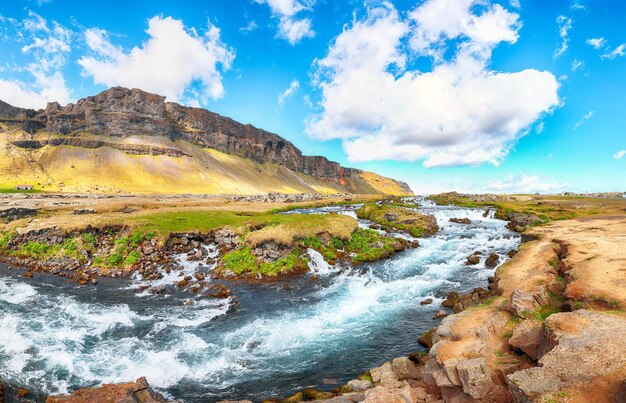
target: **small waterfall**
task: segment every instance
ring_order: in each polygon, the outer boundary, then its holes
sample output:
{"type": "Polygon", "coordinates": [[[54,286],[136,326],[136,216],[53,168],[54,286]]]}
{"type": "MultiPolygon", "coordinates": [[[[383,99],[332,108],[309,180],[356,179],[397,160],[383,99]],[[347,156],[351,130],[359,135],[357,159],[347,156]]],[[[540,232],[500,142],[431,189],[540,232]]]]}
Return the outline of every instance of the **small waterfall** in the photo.
{"type": "Polygon", "coordinates": [[[331,273],[333,273],[333,266],[326,262],[322,255],[318,252],[310,248],[306,250],[309,257],[309,261],[308,266],[311,271],[317,274],[324,275],[331,273]]]}

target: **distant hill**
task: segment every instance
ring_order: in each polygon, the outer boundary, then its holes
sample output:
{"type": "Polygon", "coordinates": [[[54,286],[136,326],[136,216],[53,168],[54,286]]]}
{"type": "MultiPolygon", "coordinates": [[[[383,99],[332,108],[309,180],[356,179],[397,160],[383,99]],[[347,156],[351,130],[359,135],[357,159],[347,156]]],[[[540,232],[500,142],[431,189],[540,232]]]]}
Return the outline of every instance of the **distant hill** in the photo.
{"type": "Polygon", "coordinates": [[[20,109],[0,101],[0,187],[12,187],[19,183],[31,184],[40,189],[54,191],[160,193],[210,193],[249,194],[271,192],[295,193],[310,192],[333,193],[379,193],[408,196],[413,193],[407,184],[362,170],[346,168],[321,156],[306,156],[290,142],[277,135],[200,108],[192,108],[165,101],[165,97],[135,89],[116,87],[63,107],[55,102],[48,104],[45,110],[20,109]]]}

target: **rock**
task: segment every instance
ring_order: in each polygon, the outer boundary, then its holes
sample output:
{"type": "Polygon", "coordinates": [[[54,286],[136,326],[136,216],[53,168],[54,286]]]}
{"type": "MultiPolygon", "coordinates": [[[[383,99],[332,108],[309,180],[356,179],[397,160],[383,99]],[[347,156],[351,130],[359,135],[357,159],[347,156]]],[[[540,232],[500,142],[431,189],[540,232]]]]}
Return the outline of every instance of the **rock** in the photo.
{"type": "Polygon", "coordinates": [[[469,256],[466,258],[466,265],[475,265],[479,263],[480,262],[480,258],[478,255],[474,254],[469,256]]]}
{"type": "Polygon", "coordinates": [[[542,338],[542,326],[539,322],[532,320],[524,320],[515,328],[509,341],[509,345],[513,348],[524,352],[532,359],[536,361],[538,358],[538,353],[542,338]]]}
{"type": "Polygon", "coordinates": [[[365,403],[413,403],[417,402],[417,392],[406,383],[402,388],[394,388],[383,386],[378,386],[365,392],[365,403]]]}
{"type": "Polygon", "coordinates": [[[442,302],[442,306],[448,308],[453,308],[455,303],[458,299],[460,295],[456,292],[453,291],[448,293],[447,298],[447,299],[442,302]]]}
{"type": "Polygon", "coordinates": [[[491,378],[487,362],[485,357],[460,361],[455,367],[463,387],[463,391],[474,399],[479,399],[485,397],[493,388],[495,386],[491,378]]]}
{"type": "Polygon", "coordinates": [[[24,398],[30,395],[30,393],[27,389],[23,388],[18,388],[16,391],[16,396],[19,398],[24,398]]]}
{"type": "Polygon", "coordinates": [[[447,315],[448,317],[448,313],[442,310],[438,310],[432,318],[433,319],[441,319],[446,317],[447,315]]]}
{"type": "Polygon", "coordinates": [[[398,220],[398,214],[388,212],[383,215],[383,218],[385,221],[394,222],[398,220]]]}
{"type": "Polygon", "coordinates": [[[519,251],[512,249],[514,250],[510,250],[507,254],[508,257],[511,258],[517,254],[518,252],[519,251]]]}
{"type": "Polygon", "coordinates": [[[77,209],[73,211],[74,216],[75,215],[81,215],[96,214],[96,210],[92,209],[77,209]]]}
{"type": "Polygon", "coordinates": [[[528,318],[538,307],[548,304],[549,300],[545,287],[539,286],[530,294],[519,289],[515,289],[511,294],[509,306],[509,311],[515,315],[522,318],[528,318]]]}
{"type": "Polygon", "coordinates": [[[497,253],[491,253],[487,259],[485,261],[485,266],[489,268],[493,268],[496,266],[499,259],[499,257],[497,253]]]}
{"type": "Polygon", "coordinates": [[[299,403],[304,401],[304,399],[303,392],[298,392],[288,398],[283,400],[282,403],[299,403]]]}
{"type": "Polygon", "coordinates": [[[372,383],[366,380],[360,380],[356,379],[351,381],[350,380],[347,384],[353,391],[357,392],[361,392],[372,388],[373,387],[372,383]]]}
{"type": "Polygon", "coordinates": [[[157,403],[168,402],[163,396],[153,390],[149,385],[145,378],[142,377],[133,383],[104,385],[101,387],[80,389],[69,395],[52,396],[47,398],[46,403],[82,403],[111,402],[128,403],[132,402],[151,403],[157,403]]]}
{"type": "Polygon", "coordinates": [[[385,362],[382,366],[371,369],[370,371],[372,379],[375,383],[383,383],[391,381],[397,381],[398,377],[394,371],[390,362],[385,362]]]}
{"type": "Polygon", "coordinates": [[[450,222],[461,224],[471,224],[471,220],[468,218],[450,218],[449,221],[450,222]]]}
{"type": "MultiPolygon", "coordinates": [[[[506,380],[515,400],[520,402],[535,401],[545,401],[550,394],[578,385],[592,389],[596,396],[606,396],[602,393],[613,393],[621,388],[622,377],[614,376],[619,372],[623,372],[626,367],[626,344],[623,339],[626,334],[626,320],[623,316],[581,309],[573,312],[556,313],[548,317],[544,323],[545,334],[539,349],[539,359],[537,367],[522,370],[506,376],[506,380]]],[[[608,399],[598,399],[603,401],[608,399]]]]}
{"type": "Polygon", "coordinates": [[[407,357],[399,357],[392,360],[392,368],[399,380],[412,379],[421,379],[422,375],[422,369],[407,357]]]}
{"type": "Polygon", "coordinates": [[[435,332],[436,328],[433,328],[426,332],[417,340],[420,345],[429,349],[432,347],[433,343],[432,337],[434,332],[435,332]]]}
{"type": "Polygon", "coordinates": [[[432,304],[433,300],[432,298],[428,298],[423,300],[420,302],[420,305],[427,305],[432,304]]]}
{"type": "Polygon", "coordinates": [[[248,400],[240,400],[236,401],[230,400],[222,400],[215,403],[253,403],[252,401],[248,400]]]}
{"type": "Polygon", "coordinates": [[[23,272],[22,277],[28,278],[32,278],[33,276],[33,272],[31,271],[29,271],[24,273],[23,272]]]}

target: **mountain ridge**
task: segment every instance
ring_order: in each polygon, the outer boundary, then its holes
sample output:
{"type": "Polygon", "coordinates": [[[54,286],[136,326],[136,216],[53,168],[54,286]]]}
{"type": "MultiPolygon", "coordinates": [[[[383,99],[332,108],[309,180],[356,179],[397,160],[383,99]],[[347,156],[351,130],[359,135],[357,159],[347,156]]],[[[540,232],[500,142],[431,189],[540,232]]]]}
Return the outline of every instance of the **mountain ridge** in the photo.
{"type": "MultiPolygon", "coordinates": [[[[343,167],[338,163],[321,156],[306,156],[292,143],[278,135],[201,108],[188,107],[165,101],[165,97],[136,89],[114,87],[100,93],[63,106],[56,102],[50,102],[45,109],[35,110],[14,107],[0,100],[0,123],[21,131],[21,135],[12,139],[10,144],[21,149],[37,150],[49,146],[74,146],[91,148],[110,147],[132,154],[166,155],[170,157],[190,156],[176,145],[182,141],[199,147],[249,159],[261,164],[278,164],[292,171],[313,177],[334,184],[351,192],[367,190],[362,184],[371,173],[357,169],[343,167]],[[159,142],[163,139],[173,146],[164,146],[152,143],[141,146],[139,139],[147,136],[159,142]],[[352,186],[355,181],[359,181],[359,186],[352,186]]],[[[406,183],[383,177],[378,177],[390,184],[390,194],[413,194],[406,183]]],[[[371,193],[382,193],[376,186],[371,186],[371,193]]]]}

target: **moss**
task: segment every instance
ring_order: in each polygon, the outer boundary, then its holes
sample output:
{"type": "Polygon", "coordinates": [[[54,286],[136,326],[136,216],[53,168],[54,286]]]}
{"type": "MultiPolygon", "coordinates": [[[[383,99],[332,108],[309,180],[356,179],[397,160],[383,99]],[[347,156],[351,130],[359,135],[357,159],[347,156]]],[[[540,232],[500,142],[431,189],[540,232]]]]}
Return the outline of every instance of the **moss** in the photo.
{"type": "Polygon", "coordinates": [[[10,242],[14,235],[14,233],[9,232],[5,232],[1,234],[0,239],[0,250],[6,250],[8,246],[9,242],[10,242]]]}
{"type": "Polygon", "coordinates": [[[136,250],[132,250],[127,256],[124,261],[123,265],[126,266],[134,266],[141,258],[141,253],[136,250]]]}
{"type": "Polygon", "coordinates": [[[90,245],[94,247],[97,245],[97,240],[95,236],[93,234],[89,233],[84,233],[82,236],[82,238],[85,244],[90,245]]]}
{"type": "Polygon", "coordinates": [[[426,216],[408,208],[391,205],[379,205],[375,203],[365,203],[357,212],[357,217],[363,219],[368,219],[380,225],[387,230],[395,229],[408,232],[415,237],[419,237],[427,234],[431,234],[437,231],[436,221],[430,216],[426,216]]]}
{"type": "Polygon", "coordinates": [[[115,252],[107,257],[105,262],[109,265],[114,266],[119,266],[124,260],[124,258],[122,254],[118,252],[115,252]]]}
{"type": "Polygon", "coordinates": [[[266,276],[276,276],[283,273],[288,273],[298,269],[302,269],[307,267],[307,263],[306,259],[299,257],[300,253],[297,249],[292,251],[287,257],[277,259],[275,262],[269,263],[264,262],[260,263],[257,258],[253,255],[250,246],[245,246],[241,248],[230,252],[222,257],[222,262],[225,268],[238,275],[246,273],[253,274],[260,274],[266,276]]]}

